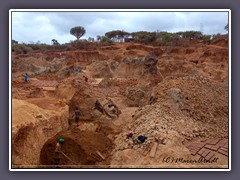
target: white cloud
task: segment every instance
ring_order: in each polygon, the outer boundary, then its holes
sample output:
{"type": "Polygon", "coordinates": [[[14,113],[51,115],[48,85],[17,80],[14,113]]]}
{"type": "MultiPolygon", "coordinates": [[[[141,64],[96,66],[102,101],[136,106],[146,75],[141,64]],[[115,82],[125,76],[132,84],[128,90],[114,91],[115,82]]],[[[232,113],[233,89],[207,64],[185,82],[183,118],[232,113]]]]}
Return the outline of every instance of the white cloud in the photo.
{"type": "Polygon", "coordinates": [[[224,27],[228,22],[228,12],[12,12],[12,38],[20,42],[39,41],[50,44],[52,39],[56,39],[61,43],[65,43],[76,38],[68,33],[72,27],[78,26],[82,26],[86,29],[86,33],[83,38],[94,37],[95,39],[97,35],[103,35],[107,32],[113,30],[124,30],[129,32],[144,31],[167,31],[172,32],[190,30],[203,30],[204,34],[226,33],[224,27]]]}

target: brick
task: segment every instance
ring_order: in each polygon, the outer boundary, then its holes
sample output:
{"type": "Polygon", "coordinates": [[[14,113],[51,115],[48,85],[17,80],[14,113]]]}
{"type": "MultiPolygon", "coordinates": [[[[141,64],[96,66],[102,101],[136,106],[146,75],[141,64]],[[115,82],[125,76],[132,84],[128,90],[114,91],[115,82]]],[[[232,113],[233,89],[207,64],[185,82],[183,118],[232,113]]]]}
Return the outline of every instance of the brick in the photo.
{"type": "Polygon", "coordinates": [[[195,146],[201,148],[205,146],[207,144],[205,142],[201,142],[199,143],[195,143],[195,146]]]}
{"type": "Polygon", "coordinates": [[[191,154],[195,156],[199,150],[201,148],[197,148],[194,146],[189,146],[186,148],[188,148],[191,153],[191,154]]]}
{"type": "Polygon", "coordinates": [[[196,154],[199,150],[199,148],[193,147],[192,146],[189,148],[189,152],[190,151],[192,155],[196,155],[196,154]]]}
{"type": "Polygon", "coordinates": [[[228,152],[225,152],[224,155],[228,156],[228,152]]]}
{"type": "Polygon", "coordinates": [[[223,151],[228,152],[228,148],[220,147],[222,148],[218,149],[223,151]]]}
{"type": "Polygon", "coordinates": [[[202,153],[203,158],[204,157],[206,157],[211,151],[207,149],[202,153]]]}
{"type": "Polygon", "coordinates": [[[191,154],[195,156],[197,154],[198,150],[190,150],[191,154]]]}
{"type": "Polygon", "coordinates": [[[193,149],[199,151],[201,148],[194,146],[190,148],[193,149]]]}
{"type": "Polygon", "coordinates": [[[211,150],[217,151],[220,147],[220,146],[215,145],[211,147],[211,150]]]}
{"type": "Polygon", "coordinates": [[[206,147],[204,148],[211,149],[213,145],[210,145],[208,144],[203,147],[206,147]]]}
{"type": "Polygon", "coordinates": [[[228,143],[227,143],[222,147],[228,148],[228,143]]]}
{"type": "Polygon", "coordinates": [[[204,158],[207,160],[209,160],[215,156],[216,155],[212,152],[211,152],[204,158]]]}
{"type": "Polygon", "coordinates": [[[228,144],[228,139],[223,139],[216,144],[219,146],[224,146],[227,142],[228,144]]]}
{"type": "Polygon", "coordinates": [[[198,154],[200,154],[200,155],[207,149],[203,148],[199,150],[198,154]]]}
{"type": "Polygon", "coordinates": [[[199,150],[200,148],[195,146],[194,144],[193,144],[186,147],[190,150],[199,150]]]}
{"type": "Polygon", "coordinates": [[[227,152],[219,149],[218,152],[221,154],[225,155],[226,153],[227,152]]]}
{"type": "Polygon", "coordinates": [[[209,139],[205,142],[208,144],[214,145],[218,143],[220,140],[221,139],[209,139]]]}

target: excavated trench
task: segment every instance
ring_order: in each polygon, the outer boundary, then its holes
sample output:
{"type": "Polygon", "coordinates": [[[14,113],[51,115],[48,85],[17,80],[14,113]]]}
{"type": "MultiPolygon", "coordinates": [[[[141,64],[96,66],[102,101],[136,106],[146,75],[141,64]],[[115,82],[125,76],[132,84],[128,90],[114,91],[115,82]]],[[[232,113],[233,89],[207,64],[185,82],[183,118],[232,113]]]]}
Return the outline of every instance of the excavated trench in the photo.
{"type": "Polygon", "coordinates": [[[89,130],[81,130],[75,127],[75,129],[63,131],[59,133],[53,137],[47,140],[43,146],[40,153],[40,165],[51,165],[72,166],[76,166],[78,167],[83,165],[88,167],[92,167],[97,166],[110,164],[110,156],[113,146],[112,140],[107,137],[103,132],[97,132],[89,130]],[[57,142],[58,142],[59,138],[63,138],[64,142],[59,146],[61,146],[60,155],[55,151],[57,142]]]}

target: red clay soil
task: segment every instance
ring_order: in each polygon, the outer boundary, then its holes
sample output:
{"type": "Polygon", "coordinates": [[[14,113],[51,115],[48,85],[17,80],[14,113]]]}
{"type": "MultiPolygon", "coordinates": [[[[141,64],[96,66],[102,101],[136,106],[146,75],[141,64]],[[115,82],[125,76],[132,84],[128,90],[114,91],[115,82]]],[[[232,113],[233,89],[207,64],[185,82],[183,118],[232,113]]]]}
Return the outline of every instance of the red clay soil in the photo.
{"type": "Polygon", "coordinates": [[[41,151],[40,158],[40,163],[43,165],[54,165],[54,160],[56,144],[60,138],[64,138],[64,142],[61,145],[61,151],[71,159],[66,158],[63,154],[60,157],[59,165],[95,165],[97,162],[101,164],[109,164],[110,159],[108,158],[113,147],[113,144],[110,139],[103,134],[104,133],[89,131],[82,131],[76,128],[76,129],[66,131],[59,133],[55,136],[47,141],[44,145],[41,151]],[[104,160],[100,158],[96,159],[90,154],[95,154],[98,150],[106,159],[104,160]]]}

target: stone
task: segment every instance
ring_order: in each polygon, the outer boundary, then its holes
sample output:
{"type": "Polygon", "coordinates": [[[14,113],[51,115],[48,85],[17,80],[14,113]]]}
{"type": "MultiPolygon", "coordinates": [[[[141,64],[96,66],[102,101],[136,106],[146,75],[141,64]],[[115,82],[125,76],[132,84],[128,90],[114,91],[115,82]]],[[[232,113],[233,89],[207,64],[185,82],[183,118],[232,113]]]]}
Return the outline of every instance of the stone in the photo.
{"type": "Polygon", "coordinates": [[[199,129],[198,128],[194,128],[193,132],[195,133],[199,132],[199,129]]]}
{"type": "Polygon", "coordinates": [[[34,117],[38,118],[42,118],[42,115],[39,114],[34,117]]]}

